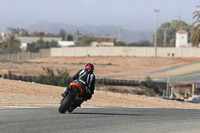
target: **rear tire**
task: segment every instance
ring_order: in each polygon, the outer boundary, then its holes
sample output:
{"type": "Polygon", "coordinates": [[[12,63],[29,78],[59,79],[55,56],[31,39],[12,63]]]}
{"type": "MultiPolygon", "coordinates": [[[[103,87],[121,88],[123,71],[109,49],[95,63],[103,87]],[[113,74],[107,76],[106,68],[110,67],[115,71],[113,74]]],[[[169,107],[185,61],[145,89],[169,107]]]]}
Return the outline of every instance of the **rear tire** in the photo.
{"type": "Polygon", "coordinates": [[[66,98],[65,96],[64,98],[61,102],[61,104],[59,108],[59,112],[62,113],[64,113],[69,109],[72,96],[71,94],[67,94],[66,98]]]}

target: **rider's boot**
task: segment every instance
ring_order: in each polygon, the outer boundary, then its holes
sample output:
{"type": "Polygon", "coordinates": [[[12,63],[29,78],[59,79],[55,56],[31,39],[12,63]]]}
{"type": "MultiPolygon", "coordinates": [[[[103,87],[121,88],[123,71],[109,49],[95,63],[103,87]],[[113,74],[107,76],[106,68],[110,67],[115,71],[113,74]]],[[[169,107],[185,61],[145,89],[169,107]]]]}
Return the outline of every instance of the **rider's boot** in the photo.
{"type": "Polygon", "coordinates": [[[64,93],[61,94],[62,97],[65,97],[69,90],[69,87],[67,87],[64,93]]]}

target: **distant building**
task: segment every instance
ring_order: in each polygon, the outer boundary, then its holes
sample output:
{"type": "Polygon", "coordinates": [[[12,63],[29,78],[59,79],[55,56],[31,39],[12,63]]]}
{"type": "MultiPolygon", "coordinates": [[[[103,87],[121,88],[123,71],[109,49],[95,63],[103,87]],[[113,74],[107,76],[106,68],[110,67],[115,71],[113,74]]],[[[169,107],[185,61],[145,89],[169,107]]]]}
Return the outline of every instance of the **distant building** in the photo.
{"type": "Polygon", "coordinates": [[[176,48],[185,47],[191,47],[192,46],[191,43],[188,43],[188,32],[187,32],[184,30],[179,30],[181,31],[177,31],[176,34],[176,48]]]}
{"type": "Polygon", "coordinates": [[[6,37],[6,35],[3,31],[1,34],[1,37],[2,39],[6,37]]]}
{"type": "Polygon", "coordinates": [[[115,46],[116,41],[116,37],[110,36],[101,36],[85,35],[77,35],[76,37],[75,44],[78,45],[82,44],[85,40],[88,40],[90,42],[91,46],[95,47],[98,46],[115,46]]]}
{"type": "Polygon", "coordinates": [[[66,47],[73,46],[75,45],[74,41],[58,41],[58,45],[62,47],[66,47]]]}
{"type": "Polygon", "coordinates": [[[6,36],[6,35],[3,31],[0,35],[0,40],[3,40],[6,36]]]}

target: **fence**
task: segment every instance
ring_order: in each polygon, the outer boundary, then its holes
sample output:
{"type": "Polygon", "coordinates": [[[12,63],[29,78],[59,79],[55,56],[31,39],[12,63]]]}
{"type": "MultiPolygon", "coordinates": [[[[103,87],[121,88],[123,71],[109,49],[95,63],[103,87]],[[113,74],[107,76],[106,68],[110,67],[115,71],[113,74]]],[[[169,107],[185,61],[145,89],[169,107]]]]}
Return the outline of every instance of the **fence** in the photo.
{"type": "Polygon", "coordinates": [[[32,82],[35,77],[36,76],[24,76],[20,75],[6,74],[0,74],[0,78],[9,79],[15,80],[19,80],[23,81],[32,82]]]}
{"type": "Polygon", "coordinates": [[[11,61],[15,62],[20,61],[26,61],[31,59],[40,58],[45,58],[50,56],[51,55],[50,51],[51,53],[50,49],[40,49],[40,51],[36,53],[26,52],[19,53],[15,54],[1,54],[0,56],[0,60],[3,61],[11,61]]]}
{"type": "MultiPolygon", "coordinates": [[[[147,83],[144,81],[128,80],[120,80],[114,79],[100,78],[96,78],[96,82],[99,84],[109,85],[122,86],[131,86],[135,87],[139,86],[143,86],[147,83]]],[[[37,77],[35,76],[27,76],[8,74],[0,74],[0,78],[9,79],[16,80],[20,80],[29,82],[33,82],[33,79],[37,77]]],[[[162,89],[166,88],[166,83],[160,82],[155,82],[156,86],[160,87],[158,88],[164,88],[162,89]]]]}
{"type": "MultiPolygon", "coordinates": [[[[135,86],[133,87],[141,86],[145,86],[146,84],[146,82],[145,81],[129,80],[122,80],[112,79],[102,78],[98,78],[96,79],[97,83],[102,84],[109,85],[124,86],[135,86]]],[[[162,89],[166,88],[166,83],[164,82],[153,82],[156,84],[154,85],[160,88],[164,88],[162,89]]]]}
{"type": "MultiPolygon", "coordinates": [[[[24,53],[12,54],[1,54],[0,56],[0,60],[11,61],[15,61],[13,62],[20,61],[24,61],[37,58],[45,58],[50,56],[53,57],[73,56],[128,56],[147,57],[154,57],[155,55],[155,49],[152,47],[69,47],[65,48],[59,48],[41,49],[38,53],[22,52],[24,53]]],[[[165,48],[158,47],[157,50],[157,57],[168,57],[168,53],[174,53],[174,57],[200,57],[200,48],[169,48],[165,47],[165,48]]]]}

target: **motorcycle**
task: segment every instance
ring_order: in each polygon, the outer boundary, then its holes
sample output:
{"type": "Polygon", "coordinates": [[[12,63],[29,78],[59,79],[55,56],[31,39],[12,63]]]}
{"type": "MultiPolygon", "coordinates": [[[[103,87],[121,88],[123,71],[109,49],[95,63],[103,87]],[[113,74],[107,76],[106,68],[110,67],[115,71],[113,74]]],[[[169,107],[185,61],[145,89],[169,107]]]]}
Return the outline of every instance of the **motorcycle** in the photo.
{"type": "Polygon", "coordinates": [[[70,87],[67,87],[65,94],[62,100],[61,101],[59,109],[58,109],[60,113],[65,113],[67,111],[70,113],[72,113],[74,109],[76,109],[82,102],[83,100],[84,102],[82,95],[84,94],[84,90],[76,83],[75,82],[71,82],[69,86],[70,87]]]}

